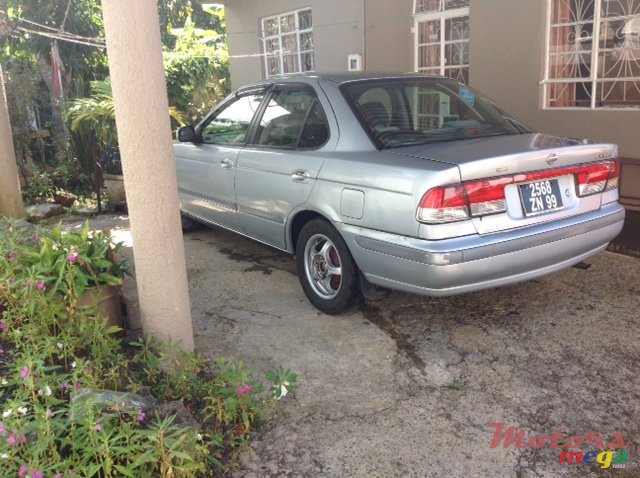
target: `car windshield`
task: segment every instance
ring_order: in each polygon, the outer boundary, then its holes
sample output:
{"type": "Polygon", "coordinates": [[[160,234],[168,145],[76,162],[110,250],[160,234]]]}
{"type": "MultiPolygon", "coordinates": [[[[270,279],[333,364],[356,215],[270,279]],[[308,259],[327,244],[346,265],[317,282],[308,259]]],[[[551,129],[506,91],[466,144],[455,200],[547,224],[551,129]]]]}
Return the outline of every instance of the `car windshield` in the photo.
{"type": "Polygon", "coordinates": [[[384,149],[471,138],[529,133],[532,131],[492,102],[472,89],[453,80],[442,78],[424,78],[417,78],[377,80],[364,80],[342,84],[341,89],[365,129],[380,149],[384,149]]]}

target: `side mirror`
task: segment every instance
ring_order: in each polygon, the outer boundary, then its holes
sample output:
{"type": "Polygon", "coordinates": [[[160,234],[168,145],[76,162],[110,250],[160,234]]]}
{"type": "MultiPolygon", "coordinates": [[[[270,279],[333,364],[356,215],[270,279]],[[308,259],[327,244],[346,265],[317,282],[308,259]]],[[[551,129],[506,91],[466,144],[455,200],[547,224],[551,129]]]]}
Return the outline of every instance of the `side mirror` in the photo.
{"type": "Polygon", "coordinates": [[[181,142],[192,142],[195,140],[196,136],[195,130],[193,126],[186,126],[178,129],[177,134],[177,139],[181,142]]]}

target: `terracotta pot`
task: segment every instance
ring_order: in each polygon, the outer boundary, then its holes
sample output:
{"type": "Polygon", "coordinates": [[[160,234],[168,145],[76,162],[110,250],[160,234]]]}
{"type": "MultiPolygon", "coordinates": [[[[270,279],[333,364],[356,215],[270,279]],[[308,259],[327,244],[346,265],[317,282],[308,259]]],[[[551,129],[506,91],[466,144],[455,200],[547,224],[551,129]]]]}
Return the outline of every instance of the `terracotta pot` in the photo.
{"type": "Polygon", "coordinates": [[[64,207],[70,207],[74,204],[75,200],[75,196],[70,196],[63,194],[57,193],[53,193],[53,198],[55,203],[62,205],[64,207]]]}
{"type": "Polygon", "coordinates": [[[92,305],[97,305],[98,311],[108,319],[108,324],[111,326],[123,327],[121,311],[120,294],[120,286],[98,285],[97,287],[86,290],[78,299],[77,305],[80,307],[92,305]]]}

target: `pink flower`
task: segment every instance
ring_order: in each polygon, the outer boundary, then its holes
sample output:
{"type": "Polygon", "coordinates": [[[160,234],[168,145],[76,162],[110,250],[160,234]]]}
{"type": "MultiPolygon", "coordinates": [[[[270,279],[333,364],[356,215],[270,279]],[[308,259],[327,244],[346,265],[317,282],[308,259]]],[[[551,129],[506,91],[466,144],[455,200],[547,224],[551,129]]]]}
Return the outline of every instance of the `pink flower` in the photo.
{"type": "Polygon", "coordinates": [[[45,289],[45,282],[43,281],[38,281],[36,284],[36,288],[41,291],[45,289]]]}
{"type": "Polygon", "coordinates": [[[41,471],[37,470],[36,470],[32,472],[31,478],[43,478],[43,473],[41,471]]]}
{"type": "Polygon", "coordinates": [[[103,429],[102,425],[101,424],[97,424],[94,426],[94,430],[97,432],[101,432],[103,429]]]}
{"type": "Polygon", "coordinates": [[[54,477],[55,478],[63,478],[63,477],[62,473],[59,472],[55,474],[54,477]]]}
{"type": "Polygon", "coordinates": [[[20,373],[20,377],[23,379],[26,379],[29,375],[30,370],[28,366],[23,367],[23,368],[20,373]]]}
{"type": "Polygon", "coordinates": [[[0,435],[3,435],[5,431],[5,429],[4,424],[0,423],[0,435]]]}
{"type": "Polygon", "coordinates": [[[144,421],[146,415],[145,414],[143,411],[140,411],[136,418],[137,421],[142,422],[144,421]]]}
{"type": "Polygon", "coordinates": [[[18,475],[19,477],[23,477],[27,475],[29,470],[28,469],[27,467],[23,466],[22,465],[19,469],[18,475]]]}
{"type": "Polygon", "coordinates": [[[242,395],[248,394],[252,392],[252,387],[249,385],[245,385],[247,386],[242,386],[238,387],[237,393],[239,397],[244,396],[242,395]]]}
{"type": "Polygon", "coordinates": [[[16,438],[12,433],[7,439],[7,444],[11,446],[16,444],[17,442],[16,438]]]}
{"type": "Polygon", "coordinates": [[[4,322],[0,322],[0,331],[6,330],[7,326],[4,322]]]}
{"type": "Polygon", "coordinates": [[[1,349],[0,347],[0,355],[4,354],[5,353],[4,349],[1,349]]]}
{"type": "Polygon", "coordinates": [[[46,417],[48,418],[52,418],[54,416],[53,412],[49,409],[47,409],[46,412],[46,417]]]}
{"type": "Polygon", "coordinates": [[[67,258],[68,262],[73,263],[75,263],[77,260],[77,255],[73,254],[71,254],[67,256],[67,258]]]}

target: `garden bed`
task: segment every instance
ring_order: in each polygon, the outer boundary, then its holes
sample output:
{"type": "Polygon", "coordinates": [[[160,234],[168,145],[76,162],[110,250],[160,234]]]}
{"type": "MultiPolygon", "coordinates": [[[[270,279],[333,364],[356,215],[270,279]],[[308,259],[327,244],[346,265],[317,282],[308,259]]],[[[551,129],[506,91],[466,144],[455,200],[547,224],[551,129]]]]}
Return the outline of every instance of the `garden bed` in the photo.
{"type": "Polygon", "coordinates": [[[249,446],[249,433],[279,409],[279,399],[283,393],[295,389],[296,375],[282,369],[266,373],[270,385],[265,386],[241,363],[231,363],[221,359],[212,364],[196,353],[186,353],[173,344],[159,344],[150,339],[141,339],[131,343],[122,342],[116,335],[120,329],[109,325],[94,306],[78,307],[78,298],[92,282],[119,283],[126,267],[117,257],[118,245],[112,244],[108,232],[90,234],[88,225],[80,232],[63,234],[58,227],[46,232],[0,222],[0,400],[3,404],[0,421],[0,454],[4,476],[55,477],[112,477],[119,476],[205,477],[218,476],[235,467],[238,454],[249,446]]]}

